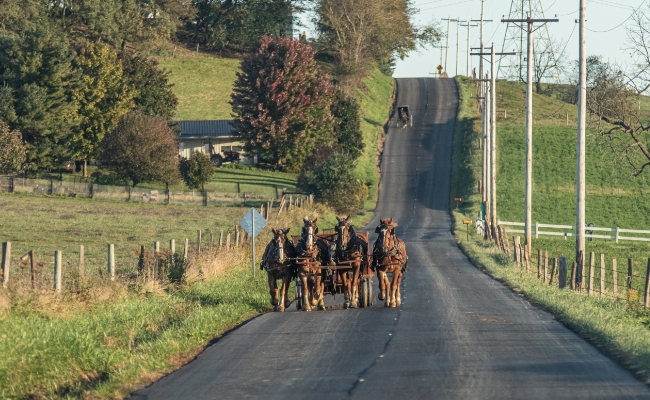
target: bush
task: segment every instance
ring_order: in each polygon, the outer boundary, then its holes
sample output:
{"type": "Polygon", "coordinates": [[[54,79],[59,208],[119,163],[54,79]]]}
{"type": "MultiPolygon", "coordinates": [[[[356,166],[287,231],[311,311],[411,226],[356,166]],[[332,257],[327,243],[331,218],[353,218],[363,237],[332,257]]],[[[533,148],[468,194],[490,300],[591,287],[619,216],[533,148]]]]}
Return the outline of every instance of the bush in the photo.
{"type": "Polygon", "coordinates": [[[180,174],[188,188],[193,189],[203,189],[206,182],[209,181],[214,173],[214,166],[208,155],[198,152],[193,153],[190,159],[183,160],[180,164],[180,174]]]}
{"type": "Polygon", "coordinates": [[[178,146],[172,131],[163,118],[146,116],[138,112],[130,112],[121,119],[116,129],[105,136],[102,142],[99,160],[114,171],[131,179],[134,187],[139,183],[150,181],[161,181],[167,183],[171,183],[179,180],[178,157],[178,146]]]}
{"type": "Polygon", "coordinates": [[[316,198],[333,208],[337,213],[355,216],[359,213],[360,208],[368,193],[368,188],[354,176],[355,163],[351,155],[336,153],[311,172],[307,178],[307,187],[314,192],[316,198]]]}
{"type": "Polygon", "coordinates": [[[0,174],[8,174],[15,173],[21,170],[26,160],[26,147],[22,139],[22,133],[18,130],[11,130],[7,124],[0,120],[0,174]]]}

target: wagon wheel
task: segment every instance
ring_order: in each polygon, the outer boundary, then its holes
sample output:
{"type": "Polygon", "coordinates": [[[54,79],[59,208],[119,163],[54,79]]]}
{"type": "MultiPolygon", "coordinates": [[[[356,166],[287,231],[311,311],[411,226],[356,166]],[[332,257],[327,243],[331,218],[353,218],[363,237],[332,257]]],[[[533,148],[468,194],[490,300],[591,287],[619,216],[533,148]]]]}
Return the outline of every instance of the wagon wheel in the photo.
{"type": "Polygon", "coordinates": [[[363,278],[360,283],[358,289],[358,291],[359,307],[363,308],[367,307],[367,306],[366,283],[365,285],[366,278],[363,278]]]}
{"type": "Polygon", "coordinates": [[[371,307],[374,304],[373,289],[372,281],[372,277],[370,277],[367,279],[368,289],[367,287],[368,298],[368,302],[371,307]]]}
{"type": "Polygon", "coordinates": [[[296,309],[300,311],[303,307],[302,300],[302,282],[296,280],[295,285],[295,295],[296,309]]]}
{"type": "Polygon", "coordinates": [[[412,114],[410,117],[410,127],[414,126],[413,125],[412,114]]]}

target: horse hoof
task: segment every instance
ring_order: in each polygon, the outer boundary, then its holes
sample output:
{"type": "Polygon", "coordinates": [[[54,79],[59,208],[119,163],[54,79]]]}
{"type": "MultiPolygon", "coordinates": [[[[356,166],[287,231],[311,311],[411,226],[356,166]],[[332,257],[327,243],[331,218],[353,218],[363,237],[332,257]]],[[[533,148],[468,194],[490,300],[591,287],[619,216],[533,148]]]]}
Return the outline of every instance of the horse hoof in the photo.
{"type": "Polygon", "coordinates": [[[278,308],[279,313],[280,312],[285,312],[285,307],[281,306],[278,308]]]}
{"type": "Polygon", "coordinates": [[[350,308],[354,309],[359,308],[359,307],[356,302],[352,302],[349,306],[349,308],[350,308]]]}
{"type": "Polygon", "coordinates": [[[318,305],[318,309],[319,311],[323,311],[326,310],[326,307],[322,305],[318,305]]]}
{"type": "Polygon", "coordinates": [[[385,304],[385,307],[389,307],[390,306],[389,302],[385,302],[384,306],[385,304]]]}
{"type": "Polygon", "coordinates": [[[346,301],[343,305],[343,309],[348,309],[350,306],[351,305],[347,302],[346,301]]]}
{"type": "Polygon", "coordinates": [[[273,306],[273,311],[276,312],[278,311],[278,306],[273,306]]]}
{"type": "Polygon", "coordinates": [[[304,311],[306,312],[310,312],[313,310],[310,308],[304,308],[304,311]]]}
{"type": "Polygon", "coordinates": [[[390,308],[396,308],[396,304],[397,303],[393,302],[390,304],[390,308]]]}
{"type": "Polygon", "coordinates": [[[380,292],[378,295],[379,300],[382,301],[385,299],[385,296],[380,292]]]}

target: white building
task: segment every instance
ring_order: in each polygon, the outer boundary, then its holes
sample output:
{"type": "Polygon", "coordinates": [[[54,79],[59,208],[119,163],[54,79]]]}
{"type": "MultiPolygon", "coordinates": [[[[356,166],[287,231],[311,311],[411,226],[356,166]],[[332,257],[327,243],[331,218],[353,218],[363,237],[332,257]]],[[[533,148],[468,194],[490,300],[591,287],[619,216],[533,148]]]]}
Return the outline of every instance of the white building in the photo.
{"type": "Polygon", "coordinates": [[[232,125],[230,120],[187,120],[185,121],[179,121],[179,127],[181,131],[181,135],[176,139],[179,141],[179,156],[186,158],[190,158],[191,154],[197,151],[208,155],[219,154],[223,155],[223,151],[235,151],[240,152],[242,163],[248,164],[252,163],[252,159],[246,157],[242,152],[242,143],[232,135],[235,129],[232,125]]]}

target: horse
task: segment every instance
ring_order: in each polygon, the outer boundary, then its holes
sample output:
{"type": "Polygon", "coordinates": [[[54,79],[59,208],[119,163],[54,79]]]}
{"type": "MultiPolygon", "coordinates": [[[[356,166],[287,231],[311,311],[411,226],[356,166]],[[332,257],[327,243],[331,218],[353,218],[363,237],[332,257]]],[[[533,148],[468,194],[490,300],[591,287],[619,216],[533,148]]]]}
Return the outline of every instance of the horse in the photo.
{"type": "Polygon", "coordinates": [[[375,231],[379,235],[374,245],[373,252],[373,265],[377,273],[379,284],[379,300],[385,300],[385,307],[395,307],[401,305],[401,299],[400,286],[402,277],[406,270],[408,258],[404,241],[398,238],[395,234],[394,229],[397,225],[392,219],[384,219],[380,218],[380,224],[375,231]],[[387,273],[392,273],[392,282],[389,282],[387,273]]]}
{"type": "Polygon", "coordinates": [[[289,307],[291,302],[287,294],[292,279],[295,273],[295,249],[293,243],[286,238],[290,229],[271,229],[274,237],[267,245],[259,268],[267,271],[269,288],[271,298],[270,301],[274,311],[284,312],[285,308],[289,307]],[[277,280],[281,280],[282,284],[279,299],[278,294],[277,280]]]}
{"type": "Polygon", "coordinates": [[[338,223],[334,229],[337,233],[335,252],[335,261],[337,265],[344,266],[349,266],[348,270],[338,270],[345,290],[344,295],[344,308],[358,308],[358,290],[360,271],[363,262],[368,262],[367,257],[368,243],[357,235],[354,229],[350,223],[350,215],[346,218],[342,217],[337,217],[338,223]]]}
{"type": "Polygon", "coordinates": [[[311,221],[306,216],[303,220],[303,225],[300,239],[296,247],[296,254],[298,261],[298,275],[302,283],[303,309],[306,311],[311,311],[313,306],[317,306],[319,310],[325,310],[324,299],[324,271],[320,265],[330,265],[331,261],[331,257],[328,245],[324,240],[316,237],[318,230],[316,225],[318,218],[311,221]],[[311,295],[311,302],[309,298],[311,295]]]}
{"type": "Polygon", "coordinates": [[[400,111],[400,115],[399,115],[402,128],[406,128],[408,123],[408,116],[404,109],[401,109],[400,111]]]}

